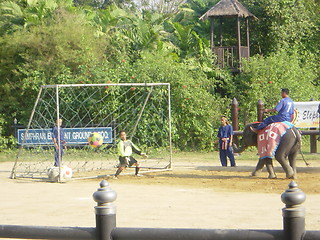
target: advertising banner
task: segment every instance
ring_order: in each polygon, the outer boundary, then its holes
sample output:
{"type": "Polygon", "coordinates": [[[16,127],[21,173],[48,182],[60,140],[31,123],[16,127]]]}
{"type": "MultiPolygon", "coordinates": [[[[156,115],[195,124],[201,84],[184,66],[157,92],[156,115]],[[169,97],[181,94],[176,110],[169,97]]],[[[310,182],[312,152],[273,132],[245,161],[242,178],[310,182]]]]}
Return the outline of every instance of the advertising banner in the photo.
{"type": "MultiPolygon", "coordinates": [[[[103,143],[113,143],[112,128],[110,127],[97,127],[95,128],[64,128],[64,136],[67,144],[88,144],[88,138],[92,132],[100,133],[103,137],[103,143]]],[[[26,129],[18,129],[18,144],[22,144],[24,137],[26,137],[24,143],[24,144],[35,145],[44,144],[48,145],[53,144],[52,137],[52,129],[29,129],[26,136],[26,129]]]]}
{"type": "Polygon", "coordinates": [[[320,117],[319,110],[320,105],[319,107],[320,102],[318,101],[312,101],[308,102],[294,102],[294,109],[295,107],[293,122],[297,128],[319,128],[319,115],[320,117]]]}

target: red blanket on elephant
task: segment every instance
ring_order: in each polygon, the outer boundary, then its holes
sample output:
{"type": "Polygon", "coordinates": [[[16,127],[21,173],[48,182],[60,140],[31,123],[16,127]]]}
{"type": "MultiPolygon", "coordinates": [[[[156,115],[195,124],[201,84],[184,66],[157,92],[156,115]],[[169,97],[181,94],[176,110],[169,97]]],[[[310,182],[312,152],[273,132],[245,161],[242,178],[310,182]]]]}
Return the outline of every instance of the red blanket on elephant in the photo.
{"type": "Polygon", "coordinates": [[[272,123],[270,124],[265,128],[259,131],[257,140],[258,142],[258,152],[260,156],[260,158],[271,158],[274,156],[277,149],[280,143],[281,137],[285,134],[288,129],[292,128],[293,124],[288,122],[275,122],[277,123],[272,123]]]}

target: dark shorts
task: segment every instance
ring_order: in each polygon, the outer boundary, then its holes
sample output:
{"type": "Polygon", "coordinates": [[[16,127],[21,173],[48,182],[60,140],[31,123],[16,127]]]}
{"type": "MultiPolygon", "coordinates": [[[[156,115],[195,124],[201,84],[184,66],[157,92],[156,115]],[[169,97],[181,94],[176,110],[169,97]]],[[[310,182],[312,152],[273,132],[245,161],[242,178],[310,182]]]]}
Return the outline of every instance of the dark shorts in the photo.
{"type": "Polygon", "coordinates": [[[129,158],[129,162],[127,164],[125,157],[121,157],[121,156],[119,157],[120,165],[123,165],[131,167],[133,164],[137,163],[137,160],[131,156],[129,157],[127,158],[129,158]]]}

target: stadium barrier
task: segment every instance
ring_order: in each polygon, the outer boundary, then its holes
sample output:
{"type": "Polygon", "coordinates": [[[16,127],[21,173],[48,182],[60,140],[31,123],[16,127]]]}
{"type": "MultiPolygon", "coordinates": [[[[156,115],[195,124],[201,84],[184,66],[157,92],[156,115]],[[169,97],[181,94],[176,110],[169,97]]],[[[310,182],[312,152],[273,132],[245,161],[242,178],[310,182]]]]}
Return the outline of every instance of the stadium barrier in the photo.
{"type": "Polygon", "coordinates": [[[300,190],[294,181],[290,182],[286,191],[281,194],[281,199],[285,206],[282,210],[283,222],[283,230],[262,230],[220,229],[186,229],[164,228],[124,228],[116,227],[116,207],[114,203],[117,197],[117,193],[110,188],[108,182],[104,180],[100,182],[100,187],[93,194],[93,199],[98,203],[95,207],[96,221],[96,228],[72,227],[56,227],[34,226],[0,225],[0,238],[31,239],[53,239],[57,240],[64,239],[71,239],[104,240],[162,240],[166,239],[175,240],[206,240],[210,239],[225,240],[320,240],[320,231],[305,231],[305,210],[302,204],[306,198],[305,193],[300,190]]]}
{"type": "MultiPolygon", "coordinates": [[[[234,132],[235,137],[236,135],[235,142],[236,144],[240,143],[236,136],[242,136],[243,132],[244,131],[239,131],[239,122],[238,118],[239,112],[239,107],[238,102],[236,98],[235,97],[232,101],[231,106],[231,113],[232,125],[234,132]]],[[[317,153],[317,137],[315,136],[320,135],[320,128],[318,131],[316,128],[310,128],[310,130],[300,130],[302,136],[303,135],[309,135],[310,137],[310,153],[317,153]]],[[[264,104],[262,100],[258,100],[257,105],[257,121],[259,122],[263,121],[264,117],[264,104]]],[[[320,136],[319,136],[318,140],[320,140],[320,136]]]]}

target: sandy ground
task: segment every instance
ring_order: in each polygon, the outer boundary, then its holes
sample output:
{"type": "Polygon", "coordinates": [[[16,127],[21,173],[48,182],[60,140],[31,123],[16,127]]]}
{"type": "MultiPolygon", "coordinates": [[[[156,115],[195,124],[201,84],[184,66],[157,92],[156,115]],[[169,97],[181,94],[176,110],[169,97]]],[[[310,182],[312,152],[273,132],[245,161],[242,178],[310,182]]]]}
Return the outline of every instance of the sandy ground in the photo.
{"type": "MultiPolygon", "coordinates": [[[[251,161],[238,161],[236,168],[223,168],[218,165],[204,165],[200,162],[192,163],[181,162],[175,165],[173,171],[147,173],[141,178],[121,174],[118,180],[106,179],[111,187],[118,195],[115,203],[117,207],[117,227],[194,228],[227,229],[282,229],[282,209],[284,205],[281,201],[281,195],[287,188],[291,180],[284,179],[284,173],[277,166],[278,179],[267,179],[267,173],[263,172],[261,177],[251,177],[250,175],[255,163],[251,161]]],[[[9,176],[13,163],[0,163],[0,214],[1,218],[0,224],[54,226],[95,227],[94,201],[92,195],[97,189],[102,179],[78,180],[65,183],[53,183],[24,179],[10,179],[9,176]]],[[[297,184],[302,191],[306,193],[307,197],[303,205],[306,209],[306,230],[320,230],[320,161],[313,161],[312,167],[306,167],[303,162],[299,163],[297,184]]],[[[126,173],[134,170],[127,168],[126,173]]]]}

